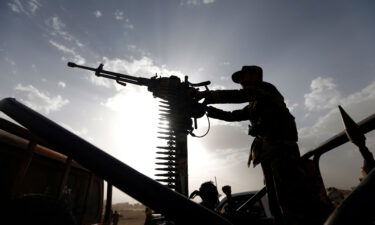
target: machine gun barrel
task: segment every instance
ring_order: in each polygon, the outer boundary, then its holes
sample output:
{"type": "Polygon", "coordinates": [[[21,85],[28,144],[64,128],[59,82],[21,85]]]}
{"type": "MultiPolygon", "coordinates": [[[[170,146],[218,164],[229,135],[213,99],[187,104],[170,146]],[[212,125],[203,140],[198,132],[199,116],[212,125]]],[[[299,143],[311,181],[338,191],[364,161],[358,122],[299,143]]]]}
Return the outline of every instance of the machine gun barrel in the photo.
{"type": "Polygon", "coordinates": [[[100,77],[104,77],[110,79],[116,80],[116,82],[120,84],[125,86],[127,82],[128,83],[136,84],[137,85],[148,86],[150,82],[150,79],[141,77],[136,77],[124,74],[114,72],[105,70],[103,70],[103,64],[100,64],[98,68],[94,68],[80,65],[78,65],[72,62],[68,62],[68,66],[73,68],[75,67],[87,70],[94,71],[96,76],[100,77]]]}

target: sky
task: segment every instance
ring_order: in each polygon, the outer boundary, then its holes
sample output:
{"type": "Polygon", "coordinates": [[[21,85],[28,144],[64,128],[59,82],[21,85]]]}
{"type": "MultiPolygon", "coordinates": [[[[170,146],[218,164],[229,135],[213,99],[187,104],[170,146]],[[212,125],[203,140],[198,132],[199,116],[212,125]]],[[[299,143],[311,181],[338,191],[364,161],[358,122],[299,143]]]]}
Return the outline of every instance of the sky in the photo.
{"type": "MultiPolygon", "coordinates": [[[[13,97],[27,105],[146,175],[153,178],[156,147],[158,102],[146,88],[130,85],[123,87],[112,81],[96,77],[87,71],[66,67],[68,61],[93,67],[104,64],[104,69],[148,78],[156,74],[167,77],[174,74],[182,78],[187,74],[191,82],[211,81],[210,89],[240,89],[238,85],[232,82],[230,76],[244,65],[260,65],[264,72],[264,80],[275,85],[283,95],[290,110],[295,117],[299,133],[299,145],[302,154],[315,147],[344,129],[337,106],[342,105],[355,121],[359,121],[375,113],[375,16],[375,2],[370,0],[349,1],[345,0],[322,1],[230,0],[144,0],[110,1],[88,0],[81,1],[65,0],[2,0],[0,6],[0,98],[13,97]]],[[[202,138],[189,137],[189,179],[191,192],[203,182],[216,179],[218,186],[231,185],[233,192],[239,192],[260,189],[263,185],[263,177],[260,167],[248,168],[246,164],[252,139],[247,133],[248,122],[228,123],[212,119],[209,134],[202,138]]],[[[320,165],[326,187],[350,188],[357,185],[360,174],[361,160],[359,152],[353,144],[348,143],[323,156],[320,165]]],[[[372,132],[367,134],[367,145],[373,153],[375,147],[375,136],[372,132]]],[[[207,119],[201,117],[197,134],[204,134],[207,129],[207,119]]],[[[116,191],[113,202],[134,201],[116,191]]],[[[243,105],[217,105],[226,110],[242,109],[243,105]]]]}

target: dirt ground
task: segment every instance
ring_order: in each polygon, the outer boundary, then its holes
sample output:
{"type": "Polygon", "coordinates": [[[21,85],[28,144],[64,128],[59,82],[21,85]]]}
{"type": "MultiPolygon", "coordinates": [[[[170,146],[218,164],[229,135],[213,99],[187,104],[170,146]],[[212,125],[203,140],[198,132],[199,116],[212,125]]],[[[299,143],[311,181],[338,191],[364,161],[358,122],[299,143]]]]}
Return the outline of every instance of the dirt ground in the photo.
{"type": "Polygon", "coordinates": [[[145,220],[145,215],[144,210],[122,210],[118,213],[120,213],[121,217],[120,217],[118,225],[143,225],[145,220]]]}

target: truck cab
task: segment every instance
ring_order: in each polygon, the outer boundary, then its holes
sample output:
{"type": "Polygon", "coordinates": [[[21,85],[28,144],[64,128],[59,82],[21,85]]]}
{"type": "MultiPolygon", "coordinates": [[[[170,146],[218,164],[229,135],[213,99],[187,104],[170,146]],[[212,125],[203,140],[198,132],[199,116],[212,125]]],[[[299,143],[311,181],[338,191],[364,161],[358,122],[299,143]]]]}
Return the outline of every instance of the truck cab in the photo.
{"type": "Polygon", "coordinates": [[[20,215],[29,222],[37,219],[39,223],[49,218],[43,218],[43,216],[48,214],[56,219],[67,224],[96,224],[100,222],[103,208],[103,180],[96,176],[87,169],[68,157],[53,150],[52,146],[48,146],[48,143],[35,137],[33,134],[26,129],[10,121],[0,118],[0,201],[6,205],[4,213],[8,219],[10,224],[15,223],[19,223],[20,215]]]}
{"type": "Polygon", "coordinates": [[[227,219],[235,224],[246,224],[269,225],[274,224],[274,220],[271,214],[269,206],[268,198],[267,194],[263,195],[260,199],[258,199],[252,204],[248,204],[251,199],[255,196],[255,199],[258,191],[251,191],[247,192],[244,192],[232,194],[232,210],[228,210],[229,203],[227,197],[224,197],[220,202],[217,208],[217,210],[220,214],[224,215],[227,219]]]}

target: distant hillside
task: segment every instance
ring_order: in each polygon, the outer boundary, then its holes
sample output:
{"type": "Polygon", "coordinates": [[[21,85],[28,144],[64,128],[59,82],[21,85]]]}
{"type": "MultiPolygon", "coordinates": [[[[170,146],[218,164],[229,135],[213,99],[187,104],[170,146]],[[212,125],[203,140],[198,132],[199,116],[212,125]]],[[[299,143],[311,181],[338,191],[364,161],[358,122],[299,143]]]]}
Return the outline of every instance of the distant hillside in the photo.
{"type": "Polygon", "coordinates": [[[113,210],[119,210],[117,211],[121,210],[119,211],[126,210],[138,210],[136,211],[140,210],[144,211],[145,210],[145,206],[139,203],[131,204],[127,202],[122,202],[124,203],[117,203],[112,205],[113,210]]]}

